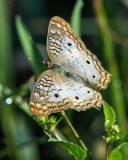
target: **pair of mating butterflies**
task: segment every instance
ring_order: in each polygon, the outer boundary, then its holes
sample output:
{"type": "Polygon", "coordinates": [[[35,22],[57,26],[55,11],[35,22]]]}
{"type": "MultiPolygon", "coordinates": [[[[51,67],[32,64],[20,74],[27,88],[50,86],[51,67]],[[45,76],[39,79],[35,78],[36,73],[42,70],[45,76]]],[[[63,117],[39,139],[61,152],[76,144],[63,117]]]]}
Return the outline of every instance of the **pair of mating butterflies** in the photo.
{"type": "Polygon", "coordinates": [[[52,64],[54,64],[52,68],[42,73],[38,79],[33,90],[31,94],[30,101],[30,111],[35,115],[47,116],[53,113],[62,111],[70,108],[78,111],[82,111],[92,107],[100,108],[102,103],[102,97],[98,90],[101,89],[105,89],[108,85],[111,79],[111,74],[106,71],[102,66],[101,63],[94,54],[91,53],[86,47],[82,41],[73,31],[70,26],[66,21],[59,17],[54,17],[50,20],[47,39],[47,48],[48,54],[52,64]],[[54,66],[59,66],[60,69],[56,69],[54,66]]]}

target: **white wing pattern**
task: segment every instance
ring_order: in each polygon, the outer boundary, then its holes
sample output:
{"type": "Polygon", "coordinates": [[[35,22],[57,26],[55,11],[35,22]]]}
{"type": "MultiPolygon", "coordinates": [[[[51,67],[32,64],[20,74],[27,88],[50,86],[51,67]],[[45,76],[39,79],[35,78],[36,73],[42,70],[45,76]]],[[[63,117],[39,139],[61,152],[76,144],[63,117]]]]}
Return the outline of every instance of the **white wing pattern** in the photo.
{"type": "Polygon", "coordinates": [[[42,73],[38,79],[36,83],[30,98],[30,110],[33,114],[38,115],[48,116],[52,113],[59,112],[70,108],[79,111],[83,111],[89,108],[94,107],[98,108],[101,106],[102,98],[101,94],[98,92],[81,83],[79,83],[73,80],[66,77],[67,76],[62,75],[55,71],[51,69],[42,73]]]}
{"type": "Polygon", "coordinates": [[[42,73],[38,79],[32,92],[30,98],[30,111],[35,115],[48,116],[52,113],[59,112],[70,108],[79,111],[83,111],[91,107],[100,108],[102,103],[102,97],[98,90],[101,89],[105,89],[108,85],[111,80],[111,74],[106,71],[102,66],[100,62],[97,57],[88,50],[81,39],[73,32],[70,26],[66,21],[59,17],[54,17],[50,20],[47,39],[47,49],[49,57],[53,65],[53,68],[46,71],[42,73]],[[69,73],[69,77],[65,74],[60,72],[54,67],[56,65],[63,69],[64,69],[65,73],[69,73]]]}
{"type": "Polygon", "coordinates": [[[83,42],[73,31],[70,26],[66,21],[59,17],[53,17],[50,22],[49,25],[47,41],[47,48],[49,56],[52,62],[59,65],[63,67],[69,72],[75,74],[81,78],[84,81],[97,90],[100,89],[105,89],[108,85],[111,79],[111,74],[110,74],[102,67],[101,63],[96,56],[89,51],[86,47],[83,42]]]}

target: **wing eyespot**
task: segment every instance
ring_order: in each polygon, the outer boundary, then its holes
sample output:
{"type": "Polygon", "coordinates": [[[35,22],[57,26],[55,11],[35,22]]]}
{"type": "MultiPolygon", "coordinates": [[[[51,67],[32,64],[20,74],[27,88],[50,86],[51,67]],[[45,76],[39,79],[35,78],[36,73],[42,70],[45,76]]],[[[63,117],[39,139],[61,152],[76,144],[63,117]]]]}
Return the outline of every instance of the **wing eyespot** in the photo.
{"type": "Polygon", "coordinates": [[[86,62],[89,64],[90,64],[90,61],[87,60],[86,62]]]}
{"type": "Polygon", "coordinates": [[[87,91],[87,93],[90,93],[90,91],[87,91]]]}
{"type": "Polygon", "coordinates": [[[72,46],[72,44],[70,43],[68,43],[68,46],[72,46]]]}
{"type": "Polygon", "coordinates": [[[97,76],[94,75],[91,77],[95,78],[97,76]]]}
{"type": "Polygon", "coordinates": [[[55,96],[57,98],[60,96],[56,93],[55,96]]]}
{"type": "Polygon", "coordinates": [[[75,96],[75,99],[79,100],[79,97],[77,96],[75,96]]]}

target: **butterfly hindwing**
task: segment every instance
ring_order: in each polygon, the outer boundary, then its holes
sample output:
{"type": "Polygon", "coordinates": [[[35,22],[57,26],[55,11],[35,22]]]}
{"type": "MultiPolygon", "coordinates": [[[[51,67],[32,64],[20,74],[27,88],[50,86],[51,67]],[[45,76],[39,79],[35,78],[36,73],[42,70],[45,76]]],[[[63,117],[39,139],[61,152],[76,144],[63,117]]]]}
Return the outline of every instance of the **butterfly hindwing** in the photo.
{"type": "Polygon", "coordinates": [[[99,92],[96,91],[88,87],[81,83],[79,83],[73,80],[68,78],[65,76],[60,74],[53,70],[47,70],[41,74],[37,81],[30,98],[30,110],[33,114],[38,115],[47,116],[51,114],[52,113],[59,112],[67,109],[70,108],[80,111],[85,110],[91,107],[97,107],[97,108],[101,106],[102,98],[102,97],[99,92]]]}
{"type": "Polygon", "coordinates": [[[75,74],[81,78],[84,81],[97,90],[98,89],[105,89],[108,85],[111,79],[111,74],[110,74],[102,67],[101,63],[96,56],[89,51],[86,47],[83,42],[73,31],[70,26],[66,21],[59,17],[53,17],[50,22],[49,25],[47,41],[47,48],[49,56],[52,62],[59,65],[63,67],[69,72],[75,74]]]}

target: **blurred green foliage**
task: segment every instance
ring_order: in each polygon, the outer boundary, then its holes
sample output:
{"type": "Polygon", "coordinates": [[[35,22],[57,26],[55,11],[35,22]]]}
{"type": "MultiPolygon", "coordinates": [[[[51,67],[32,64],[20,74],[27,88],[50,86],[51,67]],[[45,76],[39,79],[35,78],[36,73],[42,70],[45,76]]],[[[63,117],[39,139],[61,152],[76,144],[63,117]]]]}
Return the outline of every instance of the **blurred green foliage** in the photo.
{"type": "MultiPolygon", "coordinates": [[[[105,142],[102,137],[105,130],[108,134],[110,139],[112,134],[111,130],[114,123],[119,124],[120,130],[120,141],[115,141],[119,138],[111,139],[114,143],[111,145],[112,151],[109,157],[110,160],[118,159],[121,160],[125,160],[127,156],[128,145],[127,144],[128,139],[127,132],[128,81],[127,71],[128,65],[127,60],[128,62],[128,31],[127,29],[128,25],[127,18],[128,10],[127,2],[124,0],[113,1],[109,0],[108,1],[96,0],[91,1],[87,0],[70,1],[61,1],[57,0],[51,1],[36,0],[30,1],[26,0],[10,1],[1,0],[0,7],[0,105],[1,109],[0,114],[0,159],[33,160],[45,159],[50,160],[69,159],[67,160],[74,159],[59,146],[55,144],[47,143],[46,135],[43,133],[43,129],[32,116],[29,111],[29,105],[28,105],[30,93],[27,85],[34,80],[34,75],[31,79],[32,72],[36,73],[40,73],[46,69],[44,64],[40,61],[33,60],[36,59],[42,60],[47,53],[46,50],[46,38],[49,19],[57,15],[71,22],[72,26],[77,34],[81,35],[83,40],[88,48],[102,61],[103,66],[109,70],[113,75],[111,84],[106,91],[103,91],[103,97],[108,103],[112,105],[115,112],[108,109],[104,110],[105,118],[110,120],[113,123],[104,129],[104,121],[102,109],[100,112],[92,109],[85,112],[78,113],[74,111],[68,111],[66,112],[69,118],[92,153],[95,159],[102,160],[105,155],[105,149],[107,141],[105,142]],[[41,44],[40,52],[29,39],[30,35],[35,43],[41,44]],[[21,18],[26,27],[22,26],[21,18]],[[28,63],[28,58],[30,58],[30,63],[28,63]],[[17,18],[16,25],[15,22],[16,16],[17,18]],[[20,39],[22,43],[22,47],[21,48],[20,39]]],[[[60,144],[63,146],[73,154],[74,144],[76,144],[76,140],[67,126],[64,120],[57,126],[65,139],[66,136],[68,140],[75,143],[70,145],[66,142],[60,144]]],[[[83,152],[83,157],[87,154],[80,148],[78,153],[74,151],[74,157],[83,152]]]]}

